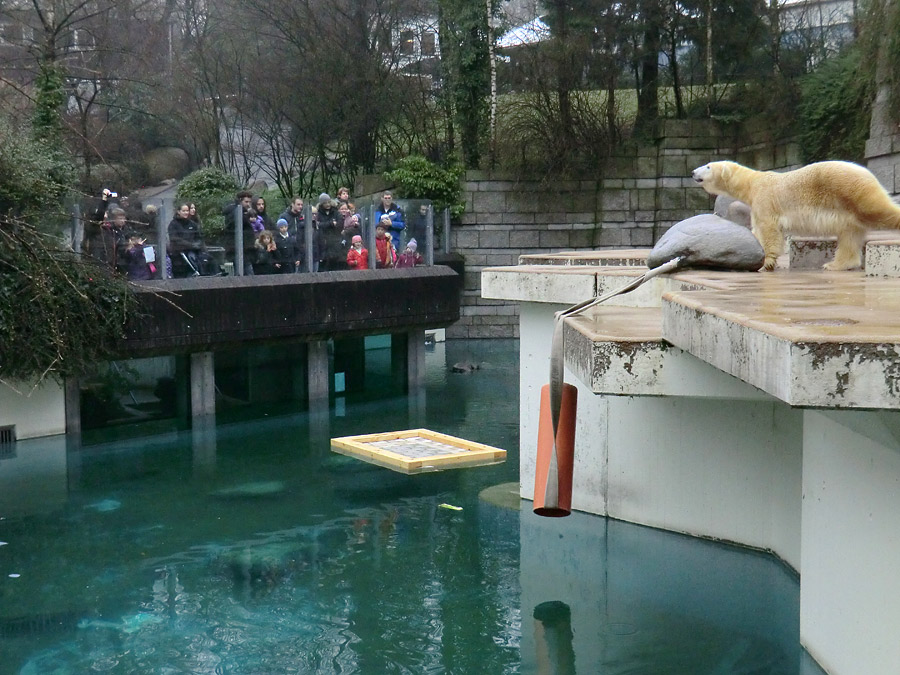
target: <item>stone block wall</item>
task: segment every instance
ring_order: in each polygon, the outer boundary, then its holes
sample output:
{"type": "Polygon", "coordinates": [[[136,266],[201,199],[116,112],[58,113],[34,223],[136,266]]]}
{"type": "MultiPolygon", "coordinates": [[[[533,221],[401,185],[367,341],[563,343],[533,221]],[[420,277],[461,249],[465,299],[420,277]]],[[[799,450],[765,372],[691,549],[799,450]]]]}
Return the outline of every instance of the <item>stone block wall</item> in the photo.
{"type": "Polygon", "coordinates": [[[611,160],[593,175],[559,181],[533,180],[493,173],[468,172],[464,178],[466,209],[461,224],[451,230],[452,250],[465,256],[465,276],[460,320],[447,330],[447,338],[518,337],[518,305],[481,298],[481,272],[484,267],[516,265],[520,255],[579,249],[651,247],[672,224],[696,214],[713,211],[713,200],[690,177],[691,169],[717,159],[733,159],[758,169],[794,168],[800,164],[799,152],[792,142],[773,140],[764,128],[743,128],[739,138],[713,122],[698,120],[666,120],[655,145],[634,147],[611,160]]]}

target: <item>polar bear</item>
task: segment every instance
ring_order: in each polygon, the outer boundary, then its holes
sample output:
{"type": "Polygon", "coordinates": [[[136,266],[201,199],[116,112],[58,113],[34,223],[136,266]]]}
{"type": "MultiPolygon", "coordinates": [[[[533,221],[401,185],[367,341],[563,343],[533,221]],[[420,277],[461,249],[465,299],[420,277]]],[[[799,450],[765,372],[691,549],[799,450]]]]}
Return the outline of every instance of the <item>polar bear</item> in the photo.
{"type": "Polygon", "coordinates": [[[693,179],[709,194],[730,196],[749,205],[751,210],[751,229],[765,251],[765,270],[773,270],[777,258],[784,250],[784,232],[804,235],[837,236],[837,248],[834,260],[824,265],[827,270],[846,270],[861,267],[864,238],[867,229],[900,229],[900,206],[896,205],[872,173],[862,166],[842,161],[819,162],[788,172],[757,171],[729,161],[718,161],[701,166],[692,172],[693,179]]]}

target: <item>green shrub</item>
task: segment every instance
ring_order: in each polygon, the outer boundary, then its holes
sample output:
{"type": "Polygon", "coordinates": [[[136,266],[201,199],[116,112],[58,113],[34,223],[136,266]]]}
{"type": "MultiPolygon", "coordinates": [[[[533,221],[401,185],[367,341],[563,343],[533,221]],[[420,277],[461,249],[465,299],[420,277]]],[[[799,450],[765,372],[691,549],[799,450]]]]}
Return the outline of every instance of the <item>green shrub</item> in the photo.
{"type": "Polygon", "coordinates": [[[873,74],[863,66],[860,50],[851,47],[838,56],[823,61],[816,70],[804,78],[801,84],[802,95],[798,109],[799,127],[799,140],[805,161],[817,161],[829,159],[839,159],[858,162],[864,159],[865,143],[868,137],[872,107],[875,91],[873,74]]]}
{"type": "Polygon", "coordinates": [[[48,141],[31,138],[5,119],[0,119],[0,215],[11,217],[20,217],[34,224],[40,224],[54,219],[58,220],[62,215],[63,203],[73,185],[74,170],[72,165],[59,149],[48,141]]]}
{"type": "Polygon", "coordinates": [[[426,199],[432,202],[435,212],[439,212],[446,208],[450,208],[451,216],[456,219],[464,212],[460,179],[462,172],[461,166],[454,166],[445,169],[421,156],[409,156],[397,161],[395,169],[384,174],[386,180],[394,186],[398,196],[407,199],[426,199]]]}
{"type": "Polygon", "coordinates": [[[179,183],[175,197],[176,205],[186,202],[195,204],[202,223],[204,233],[209,237],[213,237],[221,233],[225,226],[222,210],[223,206],[234,199],[234,195],[241,188],[232,176],[217,168],[204,168],[193,172],[187,176],[179,183]]]}
{"type": "Polygon", "coordinates": [[[56,237],[42,233],[23,223],[0,218],[0,378],[33,381],[44,377],[81,376],[91,371],[96,363],[111,358],[119,341],[123,338],[126,321],[134,318],[136,303],[133,292],[126,281],[98,263],[61,249],[56,237]]]}

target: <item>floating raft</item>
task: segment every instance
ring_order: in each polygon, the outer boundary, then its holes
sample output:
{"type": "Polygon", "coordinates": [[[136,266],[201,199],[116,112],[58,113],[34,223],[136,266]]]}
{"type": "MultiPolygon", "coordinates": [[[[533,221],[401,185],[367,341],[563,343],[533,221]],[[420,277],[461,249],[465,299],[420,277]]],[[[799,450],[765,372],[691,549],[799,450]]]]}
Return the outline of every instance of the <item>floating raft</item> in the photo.
{"type": "Polygon", "coordinates": [[[332,451],[400,472],[410,474],[500,463],[506,460],[506,451],[493,447],[425,429],[409,430],[343,437],[331,439],[332,451]]]}

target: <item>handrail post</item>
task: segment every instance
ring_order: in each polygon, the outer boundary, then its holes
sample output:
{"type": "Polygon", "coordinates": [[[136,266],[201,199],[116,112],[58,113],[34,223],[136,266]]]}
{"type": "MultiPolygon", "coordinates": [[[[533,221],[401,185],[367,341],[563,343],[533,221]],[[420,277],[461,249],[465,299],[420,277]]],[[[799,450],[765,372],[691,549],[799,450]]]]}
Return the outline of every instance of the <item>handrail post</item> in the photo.
{"type": "Polygon", "coordinates": [[[167,261],[168,259],[168,208],[166,202],[162,201],[159,206],[156,216],[157,252],[157,265],[160,279],[164,280],[169,278],[167,261]]]}
{"type": "Polygon", "coordinates": [[[451,226],[450,209],[448,207],[443,210],[443,250],[444,254],[449,254],[451,249],[450,242],[450,230],[451,226]]]}
{"type": "Polygon", "coordinates": [[[242,203],[238,202],[234,211],[234,224],[235,232],[234,237],[235,249],[234,270],[235,276],[244,276],[244,250],[243,213],[243,207],[242,203]]]}
{"type": "Polygon", "coordinates": [[[312,221],[312,209],[308,199],[304,201],[304,230],[303,234],[304,238],[305,256],[304,271],[309,272],[314,271],[314,225],[312,221]]]}
{"type": "Polygon", "coordinates": [[[376,269],[377,265],[377,250],[375,234],[375,228],[378,223],[374,223],[375,205],[374,204],[367,206],[367,220],[368,222],[365,234],[366,245],[369,251],[369,255],[368,259],[369,265],[369,269],[376,269]]]}
{"type": "Polygon", "coordinates": [[[426,219],[426,235],[425,258],[425,266],[434,266],[434,211],[433,204],[429,204],[427,208],[426,219]]]}

